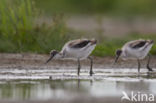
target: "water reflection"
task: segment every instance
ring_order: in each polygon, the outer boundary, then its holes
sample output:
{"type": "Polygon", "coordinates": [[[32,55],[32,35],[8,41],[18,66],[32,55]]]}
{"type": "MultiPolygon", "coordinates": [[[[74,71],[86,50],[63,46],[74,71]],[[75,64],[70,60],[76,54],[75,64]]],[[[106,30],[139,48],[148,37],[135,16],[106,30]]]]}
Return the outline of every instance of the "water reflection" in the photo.
{"type": "Polygon", "coordinates": [[[104,97],[109,95],[110,96],[117,96],[121,95],[122,91],[130,92],[131,91],[138,91],[146,93],[152,93],[156,94],[156,82],[153,81],[149,82],[151,81],[145,82],[147,81],[140,81],[128,82],[118,81],[98,80],[81,80],[77,79],[79,80],[22,80],[6,81],[2,81],[0,84],[0,99],[21,100],[37,100],[42,99],[40,100],[55,99],[66,99],[82,95],[94,97],[104,97]]]}

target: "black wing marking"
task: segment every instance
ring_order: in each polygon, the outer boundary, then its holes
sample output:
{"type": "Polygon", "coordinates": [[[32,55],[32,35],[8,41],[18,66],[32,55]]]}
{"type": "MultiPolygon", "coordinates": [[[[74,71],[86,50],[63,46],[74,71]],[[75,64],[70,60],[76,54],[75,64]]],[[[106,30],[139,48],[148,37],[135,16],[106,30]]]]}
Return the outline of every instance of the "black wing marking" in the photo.
{"type": "Polygon", "coordinates": [[[71,48],[81,48],[85,47],[89,42],[90,44],[90,40],[83,40],[79,42],[72,45],[71,48]]]}
{"type": "Polygon", "coordinates": [[[139,42],[135,42],[134,45],[132,42],[131,47],[135,49],[143,47],[146,43],[146,41],[137,41],[139,42]]]}

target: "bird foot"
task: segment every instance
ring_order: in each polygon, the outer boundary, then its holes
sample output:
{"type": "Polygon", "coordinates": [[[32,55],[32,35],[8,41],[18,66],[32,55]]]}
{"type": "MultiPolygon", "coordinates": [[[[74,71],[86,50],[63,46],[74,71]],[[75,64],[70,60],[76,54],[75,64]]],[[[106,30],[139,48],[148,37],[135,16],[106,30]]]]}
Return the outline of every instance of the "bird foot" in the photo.
{"type": "Polygon", "coordinates": [[[90,76],[92,76],[94,74],[96,74],[92,71],[89,72],[90,76]]]}
{"type": "Polygon", "coordinates": [[[49,79],[52,80],[52,76],[49,76],[49,79]]]}
{"type": "Polygon", "coordinates": [[[149,72],[152,72],[153,71],[151,67],[150,68],[148,64],[147,66],[147,70],[148,68],[149,72]]]}
{"type": "Polygon", "coordinates": [[[77,76],[80,76],[79,72],[78,74],[77,72],[77,76]]]}

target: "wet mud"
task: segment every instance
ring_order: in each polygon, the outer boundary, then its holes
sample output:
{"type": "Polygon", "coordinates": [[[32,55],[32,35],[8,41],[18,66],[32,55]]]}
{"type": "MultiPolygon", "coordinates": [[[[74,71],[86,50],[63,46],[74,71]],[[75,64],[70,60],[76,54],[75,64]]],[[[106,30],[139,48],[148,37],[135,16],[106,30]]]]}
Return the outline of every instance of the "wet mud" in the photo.
{"type": "MultiPolygon", "coordinates": [[[[122,103],[121,98],[123,96],[122,92],[125,91],[129,96],[132,91],[136,93],[141,93],[152,94],[156,97],[156,58],[152,56],[151,65],[152,69],[153,67],[154,72],[149,72],[146,68],[146,60],[142,60],[142,65],[141,72],[138,76],[137,67],[137,61],[124,61],[120,60],[117,64],[113,65],[114,57],[94,57],[94,64],[93,68],[94,74],[93,76],[89,76],[89,60],[85,60],[81,61],[82,65],[82,70],[81,68],[80,76],[77,76],[77,62],[72,60],[53,60],[45,66],[44,62],[48,59],[48,55],[26,54],[0,54],[0,103],[26,103],[30,102],[31,103],[44,103],[42,102],[49,103],[73,103],[77,102],[86,103],[99,103],[104,102],[109,103],[113,103],[117,101],[122,103]]],[[[124,103],[128,103],[131,101],[124,101],[124,103]]]]}

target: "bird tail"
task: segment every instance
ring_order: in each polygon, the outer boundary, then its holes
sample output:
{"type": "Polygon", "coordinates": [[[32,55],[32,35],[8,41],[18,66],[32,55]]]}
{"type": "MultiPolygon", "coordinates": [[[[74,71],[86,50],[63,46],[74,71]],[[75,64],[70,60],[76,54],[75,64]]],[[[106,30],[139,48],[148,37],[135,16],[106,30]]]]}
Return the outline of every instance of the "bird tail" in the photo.
{"type": "Polygon", "coordinates": [[[153,44],[155,42],[152,40],[148,40],[146,41],[150,44],[153,44]]]}

